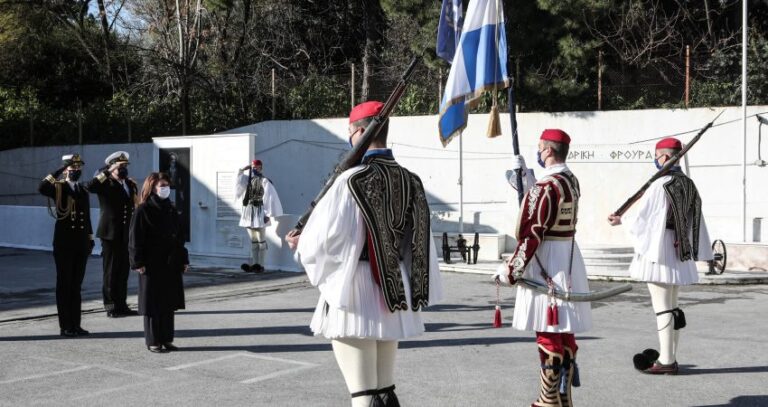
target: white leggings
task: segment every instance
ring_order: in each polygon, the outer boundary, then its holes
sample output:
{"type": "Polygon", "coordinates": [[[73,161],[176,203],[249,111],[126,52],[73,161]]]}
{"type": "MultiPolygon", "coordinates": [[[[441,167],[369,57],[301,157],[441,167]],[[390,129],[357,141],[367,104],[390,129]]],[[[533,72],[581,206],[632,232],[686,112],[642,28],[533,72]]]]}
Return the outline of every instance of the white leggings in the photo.
{"type": "Polygon", "coordinates": [[[259,228],[246,228],[246,229],[251,241],[251,250],[252,264],[258,264],[264,266],[265,254],[267,247],[265,237],[265,230],[264,226],[259,228]]]}
{"type": "MultiPolygon", "coordinates": [[[[350,338],[341,338],[332,340],[333,351],[350,393],[368,390],[379,389],[390,386],[394,384],[394,364],[398,345],[398,341],[380,341],[372,339],[350,338]]],[[[352,399],[352,407],[368,407],[372,396],[359,396],[352,399]]]]}
{"type": "MultiPolygon", "coordinates": [[[[657,327],[659,340],[659,363],[666,364],[670,364],[676,361],[677,349],[677,345],[679,338],[679,330],[674,330],[674,318],[672,313],[666,313],[661,315],[656,316],[657,327]]],[[[678,298],[679,286],[673,285],[654,283],[648,283],[648,287],[654,312],[657,313],[673,309],[678,307],[678,298]]]]}

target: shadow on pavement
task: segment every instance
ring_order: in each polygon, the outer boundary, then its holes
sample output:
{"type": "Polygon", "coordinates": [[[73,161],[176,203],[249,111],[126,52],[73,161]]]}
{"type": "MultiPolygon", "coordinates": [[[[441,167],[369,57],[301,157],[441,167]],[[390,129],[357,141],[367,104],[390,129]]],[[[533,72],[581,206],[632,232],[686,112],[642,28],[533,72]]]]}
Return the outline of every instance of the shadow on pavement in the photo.
{"type": "MultiPolygon", "coordinates": [[[[306,336],[313,336],[308,326],[303,325],[298,326],[281,326],[234,328],[212,329],[179,329],[175,331],[175,337],[180,338],[217,337],[259,335],[271,335],[294,334],[306,336]]],[[[115,332],[92,332],[88,336],[76,338],[80,340],[95,339],[141,338],[144,336],[143,331],[117,331],[115,332]]],[[[62,339],[60,335],[34,335],[30,336],[10,336],[0,337],[0,342],[25,341],[40,341],[62,339]]]]}
{"type": "Polygon", "coordinates": [[[493,306],[486,305],[478,306],[458,304],[439,304],[430,306],[425,310],[428,312],[457,312],[480,311],[484,311],[493,312],[494,309],[493,306]]]}
{"type": "Polygon", "coordinates": [[[297,308],[295,309],[260,309],[238,310],[222,310],[200,311],[178,311],[175,315],[195,315],[218,314],[250,314],[273,313],[313,313],[316,308],[297,308]]]}
{"type": "Polygon", "coordinates": [[[753,407],[764,406],[768,405],[768,395],[750,395],[748,396],[738,396],[730,400],[729,404],[705,405],[694,406],[696,407],[753,407]]]}
{"type": "MultiPolygon", "coordinates": [[[[691,375],[714,374],[746,373],[763,373],[768,372],[768,366],[756,366],[740,367],[718,368],[698,369],[694,367],[697,365],[680,365],[680,371],[678,375],[691,375]]],[[[768,403],[764,403],[763,405],[768,405],[768,403]]]]}

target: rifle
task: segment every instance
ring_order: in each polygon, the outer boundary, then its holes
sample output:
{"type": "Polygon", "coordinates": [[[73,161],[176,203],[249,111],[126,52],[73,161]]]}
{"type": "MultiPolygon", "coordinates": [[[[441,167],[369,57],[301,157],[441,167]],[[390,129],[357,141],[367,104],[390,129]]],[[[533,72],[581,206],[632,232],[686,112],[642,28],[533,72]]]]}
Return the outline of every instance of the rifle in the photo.
{"type": "Polygon", "coordinates": [[[670,158],[644,185],[612,214],[616,216],[622,216],[644,193],[650,186],[655,181],[661,177],[667,175],[671,170],[688,151],[701,137],[708,129],[712,127],[714,123],[724,111],[723,109],[714,119],[701,129],[697,135],[679,152],[670,158]]]}
{"type": "Polygon", "coordinates": [[[353,167],[359,164],[370,145],[377,136],[385,122],[386,122],[401,98],[414,71],[419,60],[418,56],[413,58],[390,95],[384,104],[381,111],[373,118],[371,123],[366,128],[359,142],[339,162],[328,180],[312,202],[306,212],[302,215],[294,228],[288,235],[295,236],[300,234],[313,211],[315,206],[326,193],[339,175],[348,169],[353,167]]]}

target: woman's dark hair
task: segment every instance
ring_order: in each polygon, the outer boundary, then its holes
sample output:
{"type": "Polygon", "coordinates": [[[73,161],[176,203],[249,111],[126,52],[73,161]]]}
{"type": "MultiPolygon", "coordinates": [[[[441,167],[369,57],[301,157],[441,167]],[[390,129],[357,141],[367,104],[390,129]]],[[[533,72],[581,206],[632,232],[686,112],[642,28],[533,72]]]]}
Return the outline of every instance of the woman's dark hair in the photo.
{"type": "Polygon", "coordinates": [[[158,182],[163,180],[169,183],[171,182],[170,178],[166,173],[162,172],[152,172],[145,180],[143,184],[141,192],[140,203],[146,202],[149,198],[154,190],[155,187],[158,182]]]}

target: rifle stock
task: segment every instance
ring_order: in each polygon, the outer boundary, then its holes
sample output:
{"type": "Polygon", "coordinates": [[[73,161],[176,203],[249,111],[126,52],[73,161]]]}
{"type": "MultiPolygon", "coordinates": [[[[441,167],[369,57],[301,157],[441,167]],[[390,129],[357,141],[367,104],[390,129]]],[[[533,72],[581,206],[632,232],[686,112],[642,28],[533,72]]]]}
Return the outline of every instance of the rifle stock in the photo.
{"type": "Polygon", "coordinates": [[[723,109],[713,120],[703,127],[695,137],[679,152],[670,158],[640,189],[619,207],[613,214],[617,216],[622,216],[644,193],[650,186],[655,181],[661,177],[667,175],[671,170],[679,161],[701,137],[708,129],[712,127],[714,123],[724,111],[723,109]]]}
{"type": "Polygon", "coordinates": [[[414,71],[420,58],[418,56],[413,58],[409,65],[401,76],[400,80],[384,104],[379,114],[373,118],[371,122],[366,128],[359,142],[344,156],[336,167],[328,180],[320,191],[311,203],[307,211],[302,215],[290,235],[295,235],[300,234],[313,211],[315,206],[326,193],[339,175],[348,169],[358,165],[367,150],[380,131],[384,123],[386,122],[401,98],[414,71]]]}

